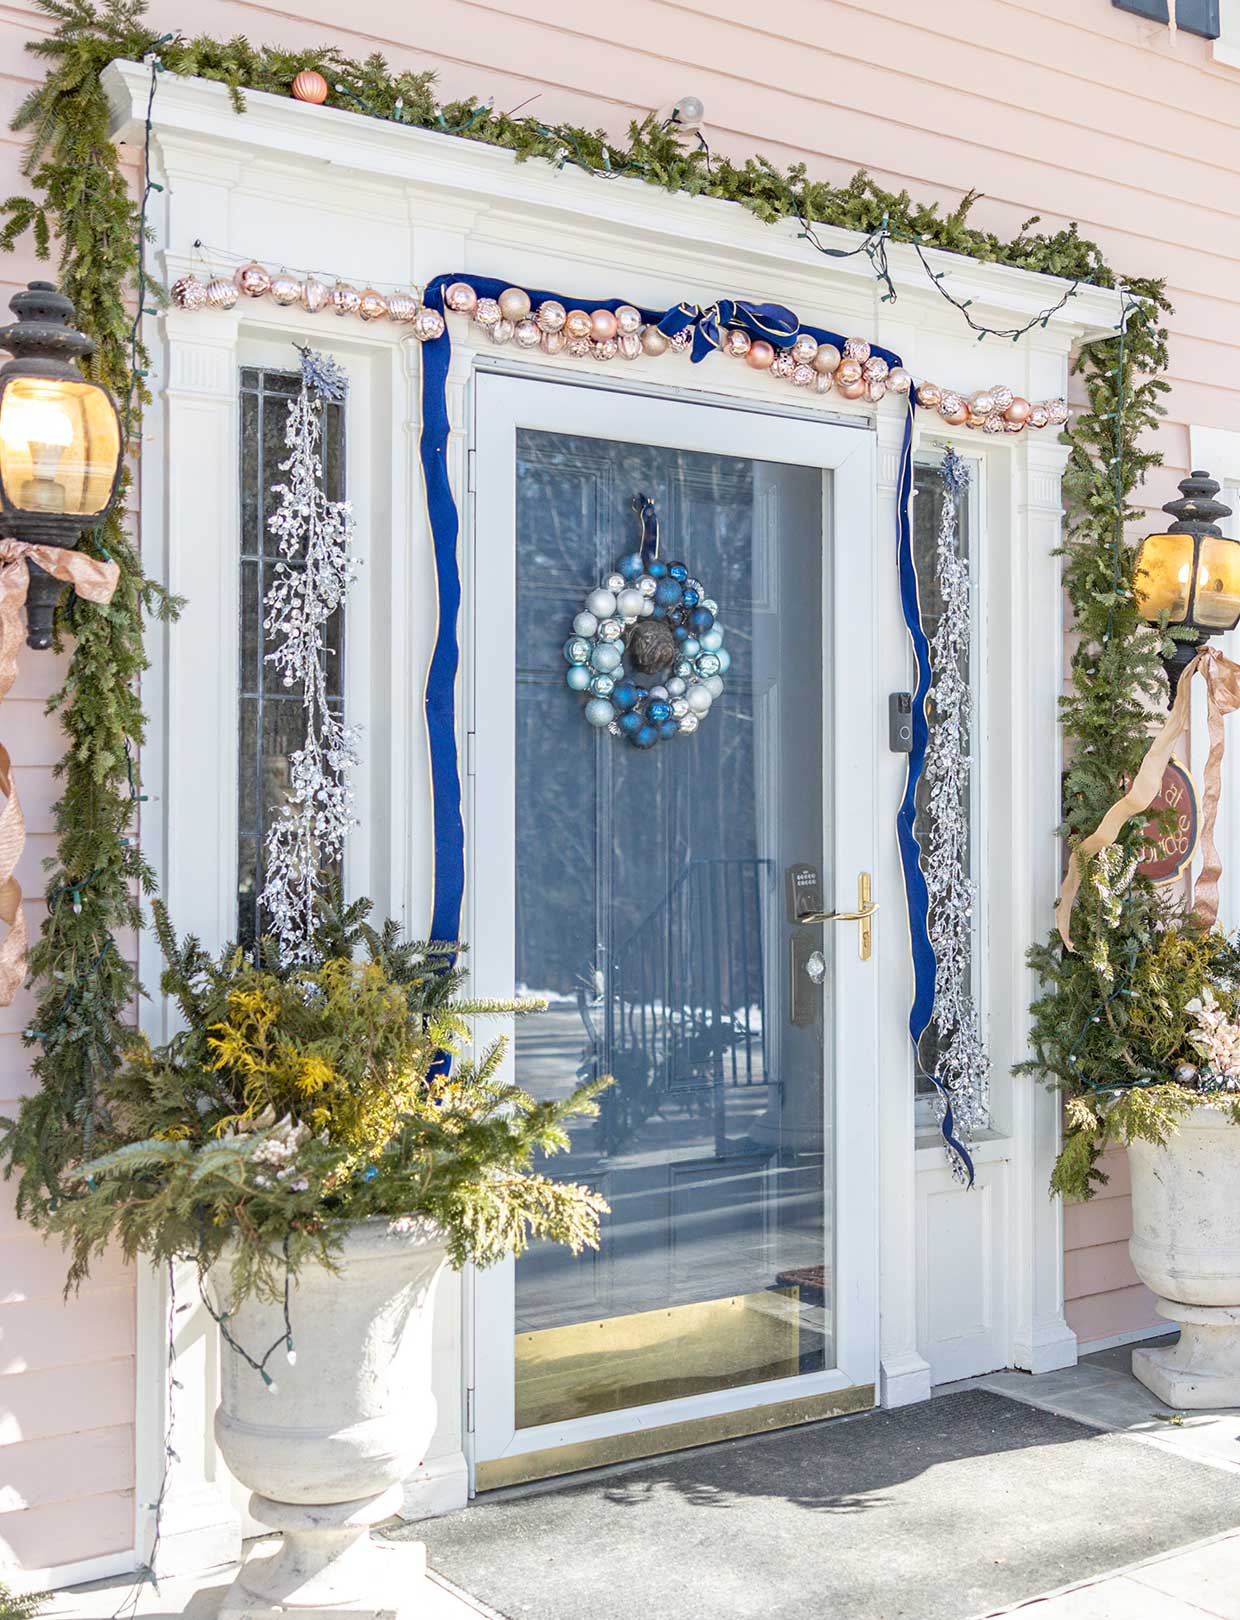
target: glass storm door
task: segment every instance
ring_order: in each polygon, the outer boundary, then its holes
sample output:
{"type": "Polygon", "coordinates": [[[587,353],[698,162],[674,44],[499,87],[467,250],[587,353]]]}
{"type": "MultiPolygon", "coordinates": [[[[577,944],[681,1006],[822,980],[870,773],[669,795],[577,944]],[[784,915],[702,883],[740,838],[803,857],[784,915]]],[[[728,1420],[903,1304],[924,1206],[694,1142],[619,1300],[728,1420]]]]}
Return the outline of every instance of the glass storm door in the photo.
{"type": "MultiPolygon", "coordinates": [[[[470,569],[473,613],[471,892],[466,922],[476,989],[545,996],[550,1010],[515,1024],[510,1077],[538,1098],[563,1095],[585,1078],[614,1076],[596,1118],[581,1120],[551,1174],[588,1183],[608,1200],[598,1252],[576,1256],[546,1244],[476,1279],[472,1378],[476,1472],[481,1489],[807,1416],[804,1401],[874,1384],[874,976],[858,924],[801,920],[806,913],[852,910],[873,866],[876,702],[871,658],[873,439],[866,429],[484,373],[478,378],[476,496],[470,569]],[[643,749],[586,721],[585,698],[566,684],[565,643],[586,600],[642,542],[633,497],[650,499],[659,519],[658,562],[682,562],[716,605],[730,660],[722,689],[696,728],[643,749]]],[[[648,686],[676,676],[672,669],[638,678],[648,686]]]]}

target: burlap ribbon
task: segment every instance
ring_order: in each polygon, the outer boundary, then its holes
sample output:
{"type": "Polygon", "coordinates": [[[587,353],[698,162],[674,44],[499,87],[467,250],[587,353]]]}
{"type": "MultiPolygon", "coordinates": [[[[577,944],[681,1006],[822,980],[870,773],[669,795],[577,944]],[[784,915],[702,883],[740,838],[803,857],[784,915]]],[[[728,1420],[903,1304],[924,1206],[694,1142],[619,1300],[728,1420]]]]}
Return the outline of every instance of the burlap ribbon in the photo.
{"type": "MultiPolygon", "coordinates": [[[[119,575],[118,565],[59,547],[0,539],[0,702],[7,695],[16,677],[18,652],[24,636],[23,610],[29,586],[28,560],[33,560],[51,575],[71,585],[84,599],[101,604],[112,599],[119,575]]],[[[25,980],[27,933],[21,905],[22,893],[14,872],[25,844],[25,822],[13,780],[10,754],[0,742],[0,791],[5,799],[0,815],[0,920],[7,928],[0,946],[0,1006],[10,1006],[25,980]]]]}
{"type": "Polygon", "coordinates": [[[1128,791],[1108,811],[1096,830],[1073,850],[1056,909],[1057,926],[1064,944],[1072,950],[1069,930],[1072,908],[1081,883],[1081,864],[1115,840],[1126,821],[1148,809],[1157,794],[1175,746],[1189,725],[1192,677],[1199,672],[1204,678],[1207,697],[1209,751],[1204,773],[1201,842],[1203,857],[1201,872],[1195,886],[1193,914],[1200,927],[1210,928],[1217,919],[1222,862],[1213,836],[1221,788],[1221,766],[1224,750],[1223,717],[1240,707],[1240,666],[1209,645],[1202,647],[1180,676],[1175,701],[1159,733],[1155,736],[1128,791]]]}

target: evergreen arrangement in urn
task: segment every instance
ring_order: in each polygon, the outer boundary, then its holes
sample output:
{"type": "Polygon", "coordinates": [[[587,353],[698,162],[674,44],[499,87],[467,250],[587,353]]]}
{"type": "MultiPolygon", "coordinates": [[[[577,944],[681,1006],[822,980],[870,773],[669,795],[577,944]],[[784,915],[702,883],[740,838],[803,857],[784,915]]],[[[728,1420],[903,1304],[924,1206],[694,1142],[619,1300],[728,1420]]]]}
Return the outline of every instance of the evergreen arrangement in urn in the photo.
{"type": "Polygon", "coordinates": [[[606,1081],[584,1086],[562,1101],[541,1103],[497,1077],[506,1043],[496,1039],[475,1062],[458,1058],[477,1017],[541,1012],[542,1001],[461,1000],[462,973],[449,947],[405,942],[394,924],[370,927],[368,901],[343,910],[324,907],[311,961],[282,967],[270,941],[261,942],[254,960],[235,947],[214,958],[192,938],[179,942],[161,905],[155,903],[155,924],[167,963],[162,986],[179,1008],[186,1027],[161,1046],[135,1035],[98,1097],[94,1157],[63,1166],[54,1191],[46,1193],[32,1170],[22,1190],[30,1219],[65,1241],[71,1256],[70,1286],[86,1275],[92,1259],[111,1244],[159,1262],[191,1256],[203,1272],[230,1246],[234,1295],[281,1292],[287,1275],[312,1258],[330,1266],[345,1223],[372,1216],[429,1218],[446,1234],[451,1263],[488,1264],[540,1237],[578,1249],[595,1245],[604,1202],[585,1187],[554,1180],[535,1169],[535,1159],[568,1147],[567,1118],[595,1111],[594,1098],[606,1081]],[[443,1054],[458,1056],[450,1072],[443,1054]]]}

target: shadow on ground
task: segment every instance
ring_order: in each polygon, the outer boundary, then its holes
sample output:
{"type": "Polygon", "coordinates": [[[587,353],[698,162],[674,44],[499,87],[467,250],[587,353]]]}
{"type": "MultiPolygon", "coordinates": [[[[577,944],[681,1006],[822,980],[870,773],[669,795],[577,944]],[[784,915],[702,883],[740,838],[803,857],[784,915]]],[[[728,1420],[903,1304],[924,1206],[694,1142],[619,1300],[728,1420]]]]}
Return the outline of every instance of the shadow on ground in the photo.
{"type": "Polygon", "coordinates": [[[736,1441],[589,1477],[578,1483],[485,1498],[458,1515],[409,1527],[403,1534],[426,1540],[432,1567],[511,1620],[697,1620],[706,1613],[716,1620],[962,1620],[1240,1524],[1240,1477],[985,1391],[970,1390],[913,1406],[736,1441]]]}

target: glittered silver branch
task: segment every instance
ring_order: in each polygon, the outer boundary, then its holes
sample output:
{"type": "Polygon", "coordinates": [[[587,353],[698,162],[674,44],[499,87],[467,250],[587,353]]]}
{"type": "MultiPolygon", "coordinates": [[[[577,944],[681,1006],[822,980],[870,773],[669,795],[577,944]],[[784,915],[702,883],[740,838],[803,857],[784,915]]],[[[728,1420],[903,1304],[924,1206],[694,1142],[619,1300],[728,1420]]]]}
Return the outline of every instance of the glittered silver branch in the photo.
{"type": "Polygon", "coordinates": [[[355,824],[350,774],[357,761],[357,735],[328,704],[325,625],[342,603],[355,574],[352,558],[353,520],[350,502],[329,500],[323,490],[320,449],[323,403],[345,398],[347,374],[330,358],[306,349],[302,355],[300,392],[289,404],[285,443],[290,456],[280,465],[287,481],[272,487],[280,502],[268,523],[282,554],[265,601],[264,628],[277,645],[265,657],[278,670],[285,687],[300,686],[305,716],[305,743],[289,757],[290,780],[285,800],[266,838],[266,882],[260,899],[266,923],[285,965],[311,960],[318,905],[328,872],[342,859],[347,831],[355,824]]]}
{"type": "MultiPolygon", "coordinates": [[[[968,469],[954,451],[948,450],[940,470],[944,496],[936,540],[935,570],[942,612],[931,643],[932,684],[930,689],[932,720],[925,762],[928,831],[923,858],[929,897],[928,932],[936,960],[935,997],[930,1024],[937,1056],[936,1077],[950,1098],[956,1135],[967,1145],[988,1122],[990,1067],[972,994],[975,886],[968,875],[970,847],[969,792],[972,697],[968,677],[971,630],[969,566],[957,543],[958,505],[968,485],[968,469]]],[[[940,1111],[947,1100],[939,1093],[940,1111]]]]}

